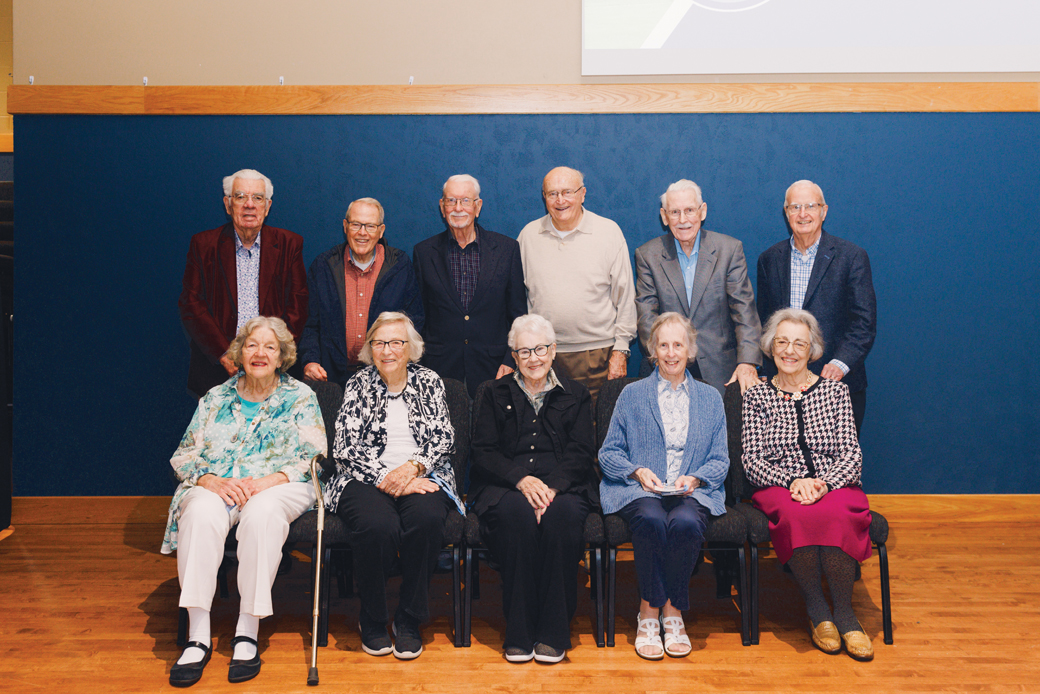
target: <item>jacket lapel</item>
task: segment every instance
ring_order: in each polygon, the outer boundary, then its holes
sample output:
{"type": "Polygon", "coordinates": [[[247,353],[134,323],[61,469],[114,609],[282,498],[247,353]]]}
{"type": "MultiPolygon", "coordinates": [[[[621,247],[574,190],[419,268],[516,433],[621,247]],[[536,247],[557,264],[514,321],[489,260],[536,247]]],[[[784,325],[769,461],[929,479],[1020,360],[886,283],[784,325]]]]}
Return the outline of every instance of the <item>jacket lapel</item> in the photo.
{"type": "MultiPolygon", "coordinates": [[[[496,275],[497,269],[501,259],[498,250],[498,244],[477,224],[476,228],[478,236],[480,259],[480,269],[473,295],[471,300],[470,311],[472,312],[474,308],[487,293],[488,286],[496,275]]],[[[457,298],[458,292],[453,292],[457,298]]]]}
{"type": "Polygon", "coordinates": [[[227,223],[218,240],[218,254],[226,289],[230,298],[230,303],[237,316],[237,276],[235,232],[233,225],[227,223]]]}
{"type": "Polygon", "coordinates": [[[820,242],[814,262],[806,292],[803,302],[803,307],[808,306],[823,277],[836,254],[836,248],[830,236],[826,232],[822,232],[820,242]]]}
{"type": "Polygon", "coordinates": [[[702,228],[699,232],[701,236],[698,258],[690,304],[690,316],[694,314],[703,296],[717,262],[717,249],[712,241],[710,233],[702,228]]]}
{"type": "Polygon", "coordinates": [[[779,279],[779,283],[782,294],[778,298],[778,308],[788,307],[790,303],[791,291],[791,245],[789,240],[783,247],[779,260],[779,266],[777,269],[777,275],[779,279]]]}
{"type": "Polygon", "coordinates": [[[281,257],[278,241],[273,232],[263,233],[269,229],[266,225],[261,229],[260,240],[260,266],[258,282],[258,306],[262,315],[273,315],[270,306],[279,304],[279,302],[270,302],[271,295],[277,291],[277,283],[269,280],[278,275],[276,264],[277,259],[281,257]]]}
{"type": "Polygon", "coordinates": [[[445,294],[449,296],[460,313],[463,311],[459,294],[451,277],[449,255],[451,251],[451,244],[456,242],[450,230],[446,229],[441,235],[438,245],[437,253],[433,254],[433,263],[435,271],[445,294]]]}
{"type": "Polygon", "coordinates": [[[681,269],[678,260],[674,239],[670,234],[665,234],[662,253],[662,267],[665,275],[679,299],[684,313],[688,318],[691,314],[690,306],[681,269]]]}

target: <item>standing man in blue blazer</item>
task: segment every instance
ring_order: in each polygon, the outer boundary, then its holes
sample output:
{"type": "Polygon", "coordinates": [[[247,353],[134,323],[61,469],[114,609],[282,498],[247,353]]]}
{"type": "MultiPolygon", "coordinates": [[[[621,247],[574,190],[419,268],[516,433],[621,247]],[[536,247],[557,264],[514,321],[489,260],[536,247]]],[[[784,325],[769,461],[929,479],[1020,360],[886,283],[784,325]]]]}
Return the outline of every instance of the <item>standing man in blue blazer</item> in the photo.
{"type": "MultiPolygon", "coordinates": [[[[762,324],[778,309],[791,307],[809,310],[819,322],[826,343],[822,358],[809,366],[822,377],[843,382],[849,387],[857,432],[865,414],[867,381],[865,361],[876,337],[876,300],[868,255],[861,247],[822,231],[828,208],[821,188],[811,181],[801,180],[792,184],[786,191],[784,209],[792,238],[775,244],[760,255],[757,267],[758,309],[762,324]]],[[[766,375],[775,375],[776,369],[771,360],[765,360],[766,375]]]]}
{"type": "Polygon", "coordinates": [[[413,251],[414,270],[419,285],[426,321],[422,334],[425,341],[425,353],[421,362],[442,376],[464,381],[472,398],[479,383],[510,373],[514,365],[507,343],[507,335],[514,319],[527,312],[526,291],[519,247],[516,240],[483,228],[476,222],[482,207],[479,181],[468,174],[450,176],[443,186],[439,209],[447,225],[446,230],[417,244],[413,251]]]}

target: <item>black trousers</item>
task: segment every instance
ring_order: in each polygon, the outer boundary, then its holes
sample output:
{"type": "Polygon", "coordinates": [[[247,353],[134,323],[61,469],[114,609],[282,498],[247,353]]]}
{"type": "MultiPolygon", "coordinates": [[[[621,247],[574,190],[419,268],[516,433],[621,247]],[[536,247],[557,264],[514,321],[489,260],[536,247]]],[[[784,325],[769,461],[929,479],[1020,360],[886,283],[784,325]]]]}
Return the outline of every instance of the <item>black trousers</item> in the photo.
{"type": "Polygon", "coordinates": [[[398,610],[423,623],[429,619],[429,585],[443,542],[445,519],[455,505],[445,491],[423,494],[414,494],[393,498],[374,486],[355,481],[345,486],[336,511],[349,528],[359,597],[363,616],[370,623],[387,624],[389,617],[387,606],[386,584],[395,560],[399,556],[402,577],[398,610]]]}
{"type": "Polygon", "coordinates": [[[503,586],[503,605],[506,621],[504,648],[517,647],[530,652],[538,642],[562,650],[571,649],[570,624],[576,610],[578,566],[584,551],[584,522],[590,510],[590,503],[581,495],[564,493],[556,496],[538,523],[533,508],[521,492],[512,489],[481,516],[482,537],[501,567],[503,586]]]}

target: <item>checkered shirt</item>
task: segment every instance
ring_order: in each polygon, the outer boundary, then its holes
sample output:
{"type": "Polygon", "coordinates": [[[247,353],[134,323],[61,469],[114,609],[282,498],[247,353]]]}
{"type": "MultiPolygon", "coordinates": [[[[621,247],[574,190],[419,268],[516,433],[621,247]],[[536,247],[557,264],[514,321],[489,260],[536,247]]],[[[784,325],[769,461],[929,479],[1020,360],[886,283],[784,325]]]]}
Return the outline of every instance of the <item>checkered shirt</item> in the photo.
{"type": "Polygon", "coordinates": [[[817,478],[826,482],[830,490],[859,485],[862,465],[862,455],[858,440],[847,386],[840,382],[821,378],[805,392],[801,400],[788,400],[781,398],[772,383],[761,383],[750,388],[744,393],[742,438],[743,446],[743,464],[749,480],[756,487],[780,486],[788,489],[792,481],[799,478],[817,478]]]}
{"type": "Polygon", "coordinates": [[[479,236],[463,249],[455,242],[450,243],[449,264],[452,279],[455,287],[458,292],[462,306],[464,311],[468,311],[479,275],[480,264],[479,236]]]}
{"type": "Polygon", "coordinates": [[[258,234],[251,248],[245,248],[236,231],[235,235],[236,251],[236,272],[238,300],[237,304],[238,314],[236,333],[251,319],[259,315],[259,284],[261,241],[261,233],[258,234]]]}

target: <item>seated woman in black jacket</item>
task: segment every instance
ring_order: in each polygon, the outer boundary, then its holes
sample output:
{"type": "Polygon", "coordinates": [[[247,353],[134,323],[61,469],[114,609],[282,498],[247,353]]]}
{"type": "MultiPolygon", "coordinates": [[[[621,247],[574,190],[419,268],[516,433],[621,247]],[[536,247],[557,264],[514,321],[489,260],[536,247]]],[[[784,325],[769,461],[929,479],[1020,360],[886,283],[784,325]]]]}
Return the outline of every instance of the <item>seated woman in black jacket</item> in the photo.
{"type": "Polygon", "coordinates": [[[556,353],[555,332],[547,319],[530,313],[515,319],[507,339],[520,370],[494,381],[477,404],[478,412],[473,440],[470,505],[479,516],[482,537],[501,567],[506,630],[504,642],[505,656],[509,662],[560,662],[570,647],[570,622],[576,610],[578,565],[584,550],[583,529],[586,516],[599,500],[593,462],[595,449],[589,392],[583,385],[555,374],[551,367],[556,353]]]}

